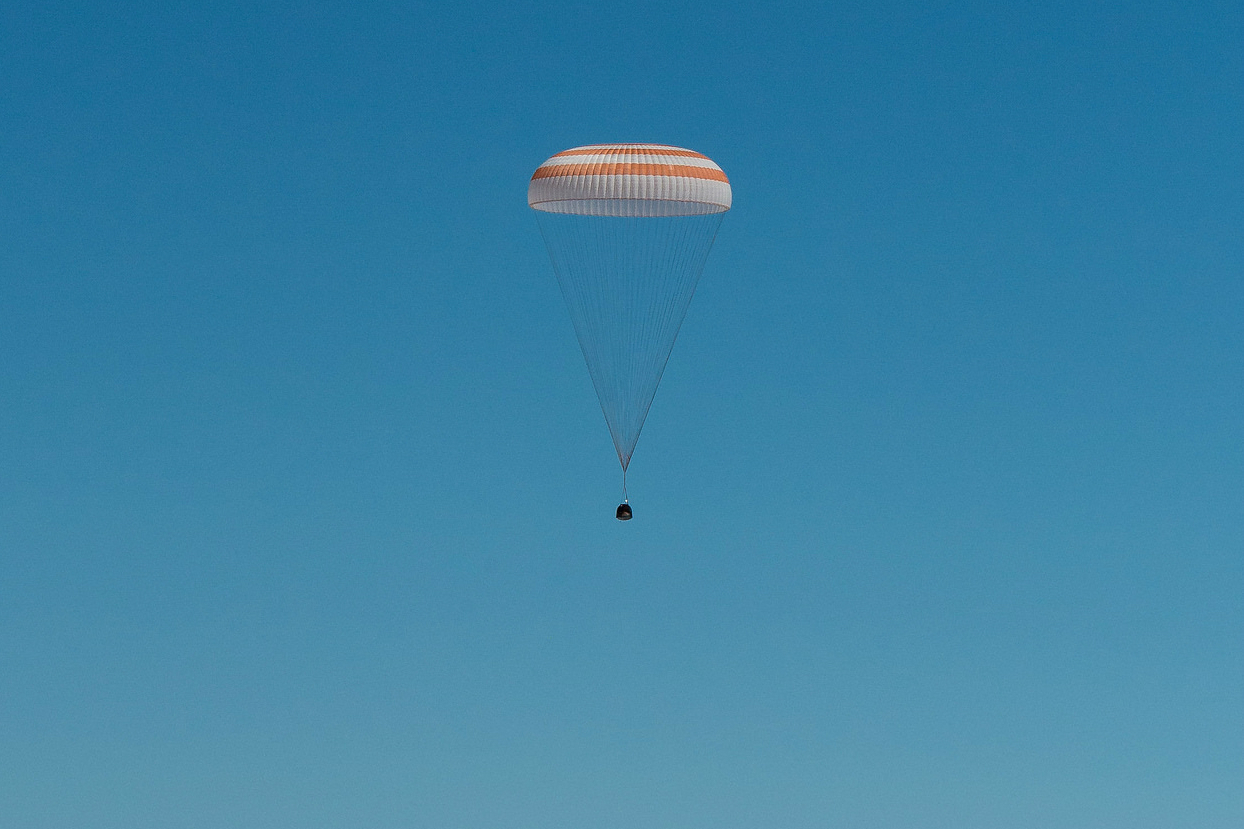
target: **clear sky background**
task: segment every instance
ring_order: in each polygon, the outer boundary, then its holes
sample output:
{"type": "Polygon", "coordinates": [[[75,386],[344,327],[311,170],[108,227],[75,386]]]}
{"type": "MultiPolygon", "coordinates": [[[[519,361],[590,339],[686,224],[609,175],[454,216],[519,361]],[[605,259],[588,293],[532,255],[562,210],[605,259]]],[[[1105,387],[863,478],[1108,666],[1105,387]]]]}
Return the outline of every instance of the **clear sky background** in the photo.
{"type": "Polygon", "coordinates": [[[6,3],[0,12],[0,819],[3,827],[401,827],[543,829],[1230,827],[1244,826],[1244,11],[1239,2],[1095,5],[1078,3],[634,4],[6,3]],[[620,482],[615,455],[525,195],[530,172],[556,150],[610,140],[691,146],[722,164],[736,194],[631,465],[632,523],[613,520],[620,482]]]}

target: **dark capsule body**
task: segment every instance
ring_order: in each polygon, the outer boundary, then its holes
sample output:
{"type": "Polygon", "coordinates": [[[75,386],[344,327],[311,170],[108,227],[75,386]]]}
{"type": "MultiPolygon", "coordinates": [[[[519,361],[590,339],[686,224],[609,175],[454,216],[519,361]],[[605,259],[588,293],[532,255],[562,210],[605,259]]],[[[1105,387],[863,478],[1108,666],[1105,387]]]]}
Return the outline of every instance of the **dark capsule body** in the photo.
{"type": "Polygon", "coordinates": [[[630,520],[632,517],[632,511],[628,503],[622,503],[617,507],[616,514],[616,519],[623,521],[630,520]]]}

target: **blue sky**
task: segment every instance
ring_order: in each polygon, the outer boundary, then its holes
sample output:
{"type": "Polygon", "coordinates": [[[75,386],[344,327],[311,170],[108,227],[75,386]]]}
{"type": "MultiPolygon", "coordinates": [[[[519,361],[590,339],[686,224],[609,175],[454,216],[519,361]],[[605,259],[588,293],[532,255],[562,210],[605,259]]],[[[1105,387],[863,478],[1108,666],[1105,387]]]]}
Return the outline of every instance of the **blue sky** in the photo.
{"type": "Polygon", "coordinates": [[[1244,15],[1239,4],[1012,4],[662,4],[7,4],[0,8],[0,659],[0,825],[19,827],[922,827],[1237,827],[1244,824],[1244,281],[1244,15]],[[730,174],[735,196],[647,423],[629,474],[636,521],[616,523],[617,462],[524,192],[530,172],[552,152],[583,143],[634,140],[681,144],[708,154],[730,174]]]}

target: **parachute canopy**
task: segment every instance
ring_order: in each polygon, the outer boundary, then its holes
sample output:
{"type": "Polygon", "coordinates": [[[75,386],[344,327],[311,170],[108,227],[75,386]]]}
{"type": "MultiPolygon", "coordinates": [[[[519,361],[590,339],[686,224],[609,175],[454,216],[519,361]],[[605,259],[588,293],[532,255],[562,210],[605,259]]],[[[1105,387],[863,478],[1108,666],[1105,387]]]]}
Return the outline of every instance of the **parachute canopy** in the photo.
{"type": "Polygon", "coordinates": [[[606,144],[573,148],[553,155],[536,170],[529,184],[528,203],[535,210],[568,310],[623,469],[623,491],[625,507],[625,472],[722,219],[733,203],[730,184],[719,166],[698,152],[659,144],[606,144]]]}
{"type": "Polygon", "coordinates": [[[687,149],[655,144],[606,144],[573,148],[553,155],[536,170],[529,185],[528,202],[533,209],[546,212],[593,216],[644,217],[685,216],[723,213],[731,208],[732,194],[728,179],[720,167],[704,155],[687,149]]]}

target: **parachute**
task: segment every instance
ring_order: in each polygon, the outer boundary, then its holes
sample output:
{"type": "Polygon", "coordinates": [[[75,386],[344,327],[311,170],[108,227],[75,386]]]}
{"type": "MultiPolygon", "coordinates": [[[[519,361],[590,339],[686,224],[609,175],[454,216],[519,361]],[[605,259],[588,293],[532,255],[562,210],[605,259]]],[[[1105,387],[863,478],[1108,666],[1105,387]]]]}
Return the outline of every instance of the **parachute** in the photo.
{"type": "Polygon", "coordinates": [[[662,144],[605,144],[573,148],[554,155],[537,168],[529,184],[528,203],[534,210],[623,471],[623,500],[616,513],[619,521],[632,518],[626,490],[626,474],[641,430],[725,212],[731,208],[732,194],[728,179],[719,166],[700,153],[662,144]]]}

